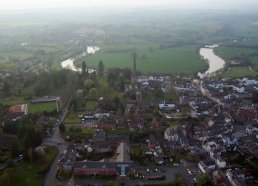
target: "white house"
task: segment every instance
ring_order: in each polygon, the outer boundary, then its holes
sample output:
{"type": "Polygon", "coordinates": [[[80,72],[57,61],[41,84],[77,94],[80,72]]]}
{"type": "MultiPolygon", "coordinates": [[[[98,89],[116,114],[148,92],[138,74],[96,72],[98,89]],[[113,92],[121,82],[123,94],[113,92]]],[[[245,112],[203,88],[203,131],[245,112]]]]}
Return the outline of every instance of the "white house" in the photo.
{"type": "Polygon", "coordinates": [[[210,161],[206,162],[200,161],[198,164],[199,169],[204,173],[214,170],[216,169],[214,168],[216,168],[214,163],[212,162],[214,161],[210,161]]]}
{"type": "Polygon", "coordinates": [[[176,105],[175,104],[171,104],[161,103],[159,105],[159,109],[164,110],[171,110],[175,109],[176,105]]]}
{"type": "Polygon", "coordinates": [[[198,164],[199,169],[204,173],[208,172],[205,170],[207,170],[205,164],[204,165],[203,161],[200,161],[198,164]]]}
{"type": "Polygon", "coordinates": [[[252,132],[258,131],[258,128],[257,128],[254,126],[250,124],[250,126],[249,124],[246,128],[246,132],[248,135],[252,135],[254,133],[252,132]]]}
{"type": "Polygon", "coordinates": [[[218,167],[221,168],[226,168],[226,161],[224,161],[221,157],[217,157],[219,158],[216,158],[215,162],[218,167]]]}

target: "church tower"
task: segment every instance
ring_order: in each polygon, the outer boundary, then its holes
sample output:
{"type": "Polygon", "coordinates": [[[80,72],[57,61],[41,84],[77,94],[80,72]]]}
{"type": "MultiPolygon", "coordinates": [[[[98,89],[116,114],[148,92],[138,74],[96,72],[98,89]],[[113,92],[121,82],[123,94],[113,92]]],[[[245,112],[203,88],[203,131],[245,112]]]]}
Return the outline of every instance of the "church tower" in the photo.
{"type": "Polygon", "coordinates": [[[134,48],[133,57],[133,66],[131,78],[131,84],[134,89],[137,84],[137,75],[136,60],[136,52],[134,48]]]}

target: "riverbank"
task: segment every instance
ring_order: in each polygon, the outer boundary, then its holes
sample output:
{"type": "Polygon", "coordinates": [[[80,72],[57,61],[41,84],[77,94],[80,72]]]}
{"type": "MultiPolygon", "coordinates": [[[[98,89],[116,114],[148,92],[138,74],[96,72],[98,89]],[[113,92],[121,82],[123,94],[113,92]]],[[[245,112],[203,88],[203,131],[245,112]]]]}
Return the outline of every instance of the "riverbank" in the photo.
{"type": "Polygon", "coordinates": [[[202,78],[207,77],[209,77],[215,74],[215,72],[223,68],[226,63],[223,59],[215,54],[214,49],[217,47],[219,47],[219,45],[205,45],[204,47],[200,48],[199,52],[200,56],[202,56],[204,60],[208,62],[209,66],[208,70],[202,74],[200,73],[197,75],[202,78]]]}
{"type": "MultiPolygon", "coordinates": [[[[81,69],[82,68],[77,68],[74,64],[74,62],[75,60],[83,57],[89,54],[94,54],[101,49],[97,46],[88,46],[86,50],[87,51],[81,54],[82,55],[77,56],[74,58],[70,58],[65,60],[61,62],[61,67],[67,69],[69,69],[73,71],[79,71],[80,73],[81,69]]],[[[95,71],[95,69],[88,69],[88,72],[91,73],[95,71]]]]}

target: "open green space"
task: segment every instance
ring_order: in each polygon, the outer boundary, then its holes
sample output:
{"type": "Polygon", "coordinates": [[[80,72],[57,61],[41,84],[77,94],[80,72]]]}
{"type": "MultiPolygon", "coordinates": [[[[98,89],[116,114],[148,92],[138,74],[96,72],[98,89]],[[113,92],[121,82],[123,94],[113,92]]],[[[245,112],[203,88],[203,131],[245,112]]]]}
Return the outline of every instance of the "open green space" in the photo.
{"type": "Polygon", "coordinates": [[[93,110],[97,108],[97,102],[95,101],[86,101],[83,105],[79,106],[79,110],[82,110],[89,111],[93,110]]]}
{"type": "Polygon", "coordinates": [[[200,60],[198,53],[198,46],[192,45],[187,45],[178,47],[162,48],[156,45],[147,44],[142,46],[126,46],[126,45],[111,47],[104,47],[93,55],[89,55],[79,61],[86,60],[88,65],[96,67],[96,66],[101,59],[104,64],[105,68],[131,68],[133,63],[132,52],[135,47],[137,54],[137,69],[143,72],[159,72],[168,73],[193,72],[201,70],[205,68],[206,64],[200,60]]]}
{"type": "Polygon", "coordinates": [[[254,76],[258,75],[258,73],[250,69],[248,68],[250,67],[244,66],[245,67],[241,66],[239,67],[230,67],[230,69],[222,75],[225,77],[229,77],[232,78],[237,77],[241,77],[254,76]]]}
{"type": "Polygon", "coordinates": [[[257,71],[258,69],[258,54],[255,56],[253,56],[249,57],[249,59],[254,66],[257,71]]]}
{"type": "Polygon", "coordinates": [[[29,104],[29,113],[38,113],[46,111],[46,112],[50,112],[55,111],[57,110],[57,106],[56,102],[49,102],[45,103],[33,103],[29,104]]]}
{"type": "Polygon", "coordinates": [[[110,135],[112,134],[119,135],[128,135],[129,133],[129,132],[128,128],[118,128],[120,129],[116,129],[111,131],[107,131],[107,134],[111,134],[110,135]]]}
{"type": "Polygon", "coordinates": [[[215,53],[221,57],[227,60],[229,60],[235,58],[246,57],[256,53],[258,51],[255,49],[251,48],[247,48],[231,47],[222,46],[215,48],[215,53]]]}
{"type": "Polygon", "coordinates": [[[64,123],[65,124],[80,124],[80,120],[81,121],[79,117],[77,117],[83,113],[84,112],[69,112],[66,117],[64,123]]]}

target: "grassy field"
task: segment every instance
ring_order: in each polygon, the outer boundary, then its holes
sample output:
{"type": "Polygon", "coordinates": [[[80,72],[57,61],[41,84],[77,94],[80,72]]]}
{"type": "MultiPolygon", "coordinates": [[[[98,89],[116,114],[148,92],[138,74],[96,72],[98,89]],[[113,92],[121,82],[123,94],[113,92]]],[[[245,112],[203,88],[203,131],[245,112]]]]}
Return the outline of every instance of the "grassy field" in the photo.
{"type": "Polygon", "coordinates": [[[249,59],[255,67],[257,70],[258,68],[258,54],[257,56],[253,56],[249,57],[249,59]]]}
{"type": "Polygon", "coordinates": [[[189,72],[198,71],[205,68],[206,64],[200,60],[198,53],[198,47],[194,45],[188,45],[180,47],[163,48],[163,49],[156,45],[156,46],[145,44],[147,45],[134,46],[118,45],[115,47],[109,47],[105,46],[99,51],[93,55],[86,56],[76,63],[81,65],[81,61],[85,60],[89,66],[96,66],[101,59],[104,64],[105,68],[117,67],[118,68],[131,68],[133,63],[132,52],[134,47],[136,48],[137,56],[137,69],[143,72],[157,72],[172,73],[189,72]]]}
{"type": "Polygon", "coordinates": [[[114,130],[110,131],[107,131],[107,134],[111,135],[115,134],[116,135],[128,135],[129,133],[129,132],[128,128],[120,128],[122,129],[117,129],[113,131],[114,130]]]}
{"type": "Polygon", "coordinates": [[[80,124],[80,118],[77,116],[83,113],[77,112],[69,112],[66,117],[64,123],[67,124],[80,124]]]}
{"type": "Polygon", "coordinates": [[[256,49],[248,48],[229,47],[222,46],[220,47],[215,48],[215,53],[221,57],[227,60],[234,58],[246,56],[249,56],[253,54],[257,51],[256,49]]]}
{"type": "Polygon", "coordinates": [[[51,112],[57,110],[57,107],[56,102],[48,102],[46,103],[31,103],[29,106],[29,113],[37,113],[47,111],[47,112],[51,112]]]}
{"type": "Polygon", "coordinates": [[[229,71],[226,72],[226,74],[225,72],[223,76],[226,77],[239,77],[254,76],[258,75],[258,73],[254,71],[249,69],[249,67],[230,67],[229,71]]]}

